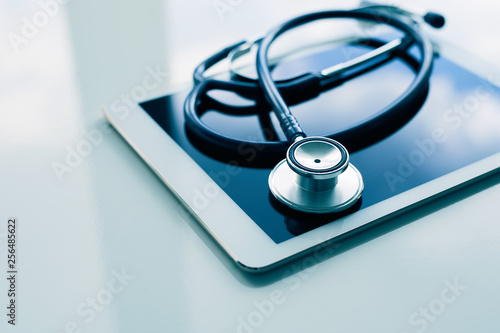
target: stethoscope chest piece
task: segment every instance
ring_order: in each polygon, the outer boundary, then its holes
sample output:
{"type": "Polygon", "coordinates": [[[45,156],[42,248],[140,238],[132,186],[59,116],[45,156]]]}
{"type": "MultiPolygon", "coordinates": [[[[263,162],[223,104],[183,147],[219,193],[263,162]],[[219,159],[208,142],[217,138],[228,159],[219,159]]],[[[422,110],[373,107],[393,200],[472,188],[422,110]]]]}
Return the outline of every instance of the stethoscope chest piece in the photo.
{"type": "Polygon", "coordinates": [[[308,137],[299,140],[292,144],[287,152],[286,159],[281,161],[272,171],[269,177],[269,187],[275,198],[286,205],[296,210],[311,213],[331,213],[343,211],[355,204],[361,196],[364,188],[362,177],[360,173],[349,161],[349,155],[346,149],[337,141],[323,137],[308,137]]]}

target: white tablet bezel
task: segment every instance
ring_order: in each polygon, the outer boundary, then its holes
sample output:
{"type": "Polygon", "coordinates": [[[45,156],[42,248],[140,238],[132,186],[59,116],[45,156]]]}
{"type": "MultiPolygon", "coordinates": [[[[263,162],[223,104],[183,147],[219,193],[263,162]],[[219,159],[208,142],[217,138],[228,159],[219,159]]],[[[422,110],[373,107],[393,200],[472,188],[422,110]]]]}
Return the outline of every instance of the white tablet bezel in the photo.
{"type": "MultiPolygon", "coordinates": [[[[278,244],[273,241],[212,179],[138,104],[129,110],[125,118],[121,112],[114,112],[113,107],[105,107],[104,112],[108,120],[216,241],[242,269],[252,272],[262,272],[307,252],[326,242],[330,242],[353,233],[374,222],[378,222],[456,188],[478,177],[488,175],[500,167],[500,152],[472,164],[340,219],[278,244]],[[200,201],[201,194],[205,200],[200,201]]],[[[466,68],[471,69],[480,76],[485,77],[493,71],[484,66],[471,68],[471,56],[462,51],[463,57],[457,57],[456,48],[451,53],[454,61],[460,64],[466,62],[466,68]]],[[[447,54],[443,48],[439,52],[447,54]]]]}

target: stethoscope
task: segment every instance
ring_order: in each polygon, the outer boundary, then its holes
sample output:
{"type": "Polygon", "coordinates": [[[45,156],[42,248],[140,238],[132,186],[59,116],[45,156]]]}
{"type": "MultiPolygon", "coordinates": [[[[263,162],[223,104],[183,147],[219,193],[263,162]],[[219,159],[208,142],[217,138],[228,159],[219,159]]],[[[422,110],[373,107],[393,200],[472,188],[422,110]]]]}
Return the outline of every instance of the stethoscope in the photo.
{"type": "MultiPolygon", "coordinates": [[[[195,85],[185,101],[186,129],[215,147],[236,152],[243,144],[251,144],[265,147],[267,153],[276,154],[286,153],[286,158],[278,163],[269,175],[269,189],[273,196],[281,203],[295,210],[308,213],[337,213],[350,208],[361,198],[364,188],[362,174],[350,163],[348,150],[339,142],[349,143],[375,134],[389,123],[396,122],[427,92],[433,61],[433,48],[428,38],[422,34],[417,23],[418,17],[414,14],[398,7],[374,5],[353,10],[322,11],[297,17],[276,27],[263,37],[252,42],[239,42],[224,49],[206,60],[195,69],[193,76],[195,85]],[[310,98],[341,83],[348,78],[352,71],[364,64],[372,62],[381,63],[391,57],[407,50],[412,45],[416,46],[421,54],[419,67],[414,79],[403,93],[390,104],[367,119],[348,128],[322,136],[307,136],[285,101],[301,95],[310,98]],[[290,79],[274,82],[268,61],[268,51],[272,43],[282,34],[297,27],[314,21],[334,18],[347,18],[386,24],[405,33],[405,37],[396,39],[354,59],[317,72],[307,73],[290,79]],[[276,141],[260,142],[229,137],[214,130],[201,121],[197,108],[200,104],[200,96],[211,90],[226,90],[257,101],[265,99],[278,119],[286,141],[276,141]],[[205,71],[228,57],[232,62],[252,48],[257,48],[255,63],[258,81],[244,76],[231,67],[232,81],[204,77],[205,71]]],[[[441,15],[428,13],[421,18],[433,27],[439,28],[445,23],[441,15]]],[[[228,113],[244,115],[253,112],[251,106],[236,106],[232,108],[225,108],[228,113]]]]}

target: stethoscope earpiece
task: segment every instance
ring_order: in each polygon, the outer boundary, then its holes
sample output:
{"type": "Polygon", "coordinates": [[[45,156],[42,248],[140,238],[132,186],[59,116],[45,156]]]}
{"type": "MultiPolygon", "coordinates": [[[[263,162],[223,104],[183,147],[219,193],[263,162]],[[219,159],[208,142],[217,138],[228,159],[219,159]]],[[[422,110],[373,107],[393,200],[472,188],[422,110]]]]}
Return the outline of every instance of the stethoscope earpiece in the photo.
{"type": "Polygon", "coordinates": [[[437,29],[442,28],[445,24],[445,17],[440,14],[433,12],[427,12],[423,17],[424,21],[428,23],[428,24],[437,29]]]}
{"type": "Polygon", "coordinates": [[[364,188],[362,177],[360,173],[349,161],[349,155],[345,147],[333,139],[322,137],[308,137],[299,140],[292,144],[287,152],[286,159],[280,162],[271,172],[269,178],[269,186],[271,192],[277,200],[296,210],[309,213],[332,213],[346,210],[357,202],[361,196],[364,188]]]}

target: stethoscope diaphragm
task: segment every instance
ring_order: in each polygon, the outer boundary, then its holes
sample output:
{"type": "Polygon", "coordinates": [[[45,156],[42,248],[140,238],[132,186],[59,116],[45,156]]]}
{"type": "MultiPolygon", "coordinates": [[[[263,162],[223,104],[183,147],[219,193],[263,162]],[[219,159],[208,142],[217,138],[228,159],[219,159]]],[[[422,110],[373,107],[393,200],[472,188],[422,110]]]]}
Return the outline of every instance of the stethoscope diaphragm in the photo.
{"type": "Polygon", "coordinates": [[[349,161],[348,151],[337,141],[323,137],[308,137],[297,141],[288,148],[286,159],[282,160],[271,172],[269,178],[269,188],[274,197],[282,203],[296,210],[309,213],[333,213],[343,211],[355,204],[361,196],[364,188],[362,177],[360,173],[349,161]]]}

